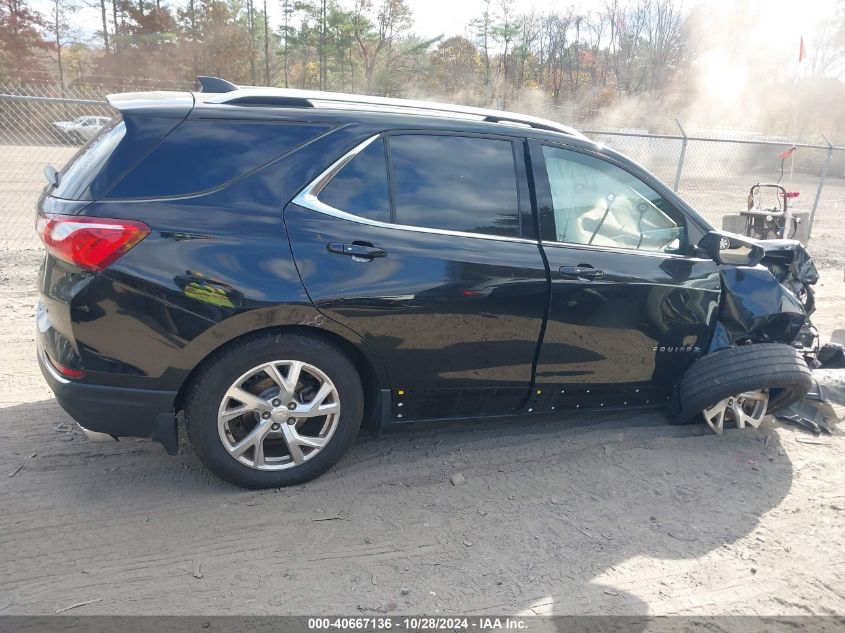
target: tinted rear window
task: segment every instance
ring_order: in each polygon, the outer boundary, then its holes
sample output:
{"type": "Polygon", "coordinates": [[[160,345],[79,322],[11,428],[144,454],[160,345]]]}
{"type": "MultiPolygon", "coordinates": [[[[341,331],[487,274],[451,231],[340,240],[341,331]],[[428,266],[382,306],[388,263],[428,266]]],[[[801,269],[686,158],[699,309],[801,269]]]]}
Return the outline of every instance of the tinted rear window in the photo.
{"type": "Polygon", "coordinates": [[[519,237],[518,198],[515,166],[512,143],[506,140],[453,136],[416,134],[391,136],[389,142],[394,192],[395,222],[401,224],[458,231],[519,237]]]}
{"type": "Polygon", "coordinates": [[[181,124],[154,149],[125,177],[106,194],[109,198],[163,197],[189,195],[215,188],[260,167],[329,129],[327,126],[270,122],[246,122],[226,120],[187,120],[181,124]]]}
{"type": "Polygon", "coordinates": [[[370,144],[341,169],[323,189],[318,196],[320,201],[333,207],[369,219],[385,222],[390,221],[390,209],[384,143],[381,139],[370,144]]]}
{"type": "Polygon", "coordinates": [[[72,200],[89,199],[88,188],[92,181],[100,172],[126,133],[126,127],[122,120],[116,119],[111,126],[106,128],[88,144],[84,146],[70,162],[60,176],[58,187],[52,191],[51,196],[72,200]]]}

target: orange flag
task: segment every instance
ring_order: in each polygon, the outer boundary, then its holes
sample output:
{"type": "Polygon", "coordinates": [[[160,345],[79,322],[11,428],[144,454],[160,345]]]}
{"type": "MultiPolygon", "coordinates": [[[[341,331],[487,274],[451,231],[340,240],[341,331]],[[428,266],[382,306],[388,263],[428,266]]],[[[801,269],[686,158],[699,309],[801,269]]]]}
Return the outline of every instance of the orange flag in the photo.
{"type": "Polygon", "coordinates": [[[803,38],[803,36],[800,37],[799,56],[799,64],[803,61],[806,56],[806,50],[803,38]]]}

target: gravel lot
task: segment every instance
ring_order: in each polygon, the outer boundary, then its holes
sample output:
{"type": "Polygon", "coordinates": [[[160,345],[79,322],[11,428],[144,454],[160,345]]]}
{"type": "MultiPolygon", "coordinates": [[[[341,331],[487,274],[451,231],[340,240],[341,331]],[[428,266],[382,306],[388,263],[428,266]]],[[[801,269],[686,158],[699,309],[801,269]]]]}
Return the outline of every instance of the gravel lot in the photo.
{"type": "MultiPolygon", "coordinates": [[[[700,427],[669,427],[660,415],[483,422],[396,429],[378,440],[364,436],[329,474],[303,487],[258,493],[238,490],[209,476],[186,445],[177,457],[168,457],[159,446],[139,440],[89,445],[54,401],[37,369],[33,347],[34,277],[40,255],[35,249],[0,249],[0,344],[2,351],[0,421],[0,614],[49,614],[77,603],[94,602],[72,609],[72,614],[378,614],[382,613],[845,614],[845,442],[842,435],[818,438],[772,422],[757,431],[728,431],[718,438],[700,427]],[[449,476],[461,472],[466,483],[451,485],[449,476]]],[[[845,291],[841,268],[826,268],[819,290],[818,324],[828,337],[845,335],[845,291]]]]}

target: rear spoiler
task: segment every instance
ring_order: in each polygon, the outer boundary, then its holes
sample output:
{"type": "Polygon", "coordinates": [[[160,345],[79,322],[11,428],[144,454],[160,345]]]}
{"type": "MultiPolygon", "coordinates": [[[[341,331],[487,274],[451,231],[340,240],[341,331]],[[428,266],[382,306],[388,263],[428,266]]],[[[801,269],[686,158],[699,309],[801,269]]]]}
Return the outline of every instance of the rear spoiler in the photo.
{"type": "Polygon", "coordinates": [[[108,103],[124,115],[150,116],[185,119],[196,104],[193,94],[189,92],[165,91],[156,91],[154,92],[139,92],[111,94],[107,96],[108,103]]]}

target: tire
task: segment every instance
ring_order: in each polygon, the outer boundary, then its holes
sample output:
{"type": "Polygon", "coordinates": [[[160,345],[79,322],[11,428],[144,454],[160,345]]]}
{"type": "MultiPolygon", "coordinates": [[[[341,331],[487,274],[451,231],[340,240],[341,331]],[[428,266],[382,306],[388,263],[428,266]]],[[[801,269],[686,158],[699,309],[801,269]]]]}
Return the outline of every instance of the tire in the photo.
{"type": "Polygon", "coordinates": [[[809,368],[799,352],[789,345],[769,343],[728,348],[711,353],[697,360],[683,375],[680,386],[680,412],[669,421],[674,424],[691,424],[703,421],[702,411],[729,397],[745,392],[761,389],[769,389],[768,413],[787,407],[803,397],[812,388],[812,380],[809,368]]]}
{"type": "Polygon", "coordinates": [[[332,467],[354,442],[361,424],[363,413],[363,390],[358,371],[346,355],[323,338],[292,334],[259,336],[235,343],[218,354],[200,372],[191,385],[186,401],[185,418],[190,441],[203,464],[221,479],[245,488],[275,488],[304,483],[317,477],[332,467]],[[326,384],[334,388],[329,395],[329,407],[336,405],[340,413],[307,419],[294,417],[297,411],[305,412],[310,403],[301,404],[305,387],[287,403],[280,383],[290,378],[293,364],[285,366],[285,362],[297,362],[301,365],[302,385],[306,380],[313,381],[314,403],[326,384]],[[255,401],[262,407],[273,402],[282,404],[269,410],[249,409],[238,417],[238,410],[250,406],[230,395],[236,385],[252,393],[266,385],[255,401]],[[299,423],[322,425],[324,420],[331,428],[324,438],[304,435],[299,423]],[[247,443],[250,434],[260,432],[259,425],[267,429],[265,436],[244,454],[235,457],[239,444],[247,443]],[[289,428],[283,420],[290,424],[298,438],[326,442],[318,448],[305,443],[291,442],[288,437],[289,428]],[[275,381],[265,368],[278,369],[275,381]],[[279,397],[266,395],[278,389],[279,397]],[[303,462],[294,464],[294,453],[303,462]],[[261,446],[260,456],[255,456],[259,442],[261,446]],[[282,430],[270,431],[270,424],[282,430]]]}

